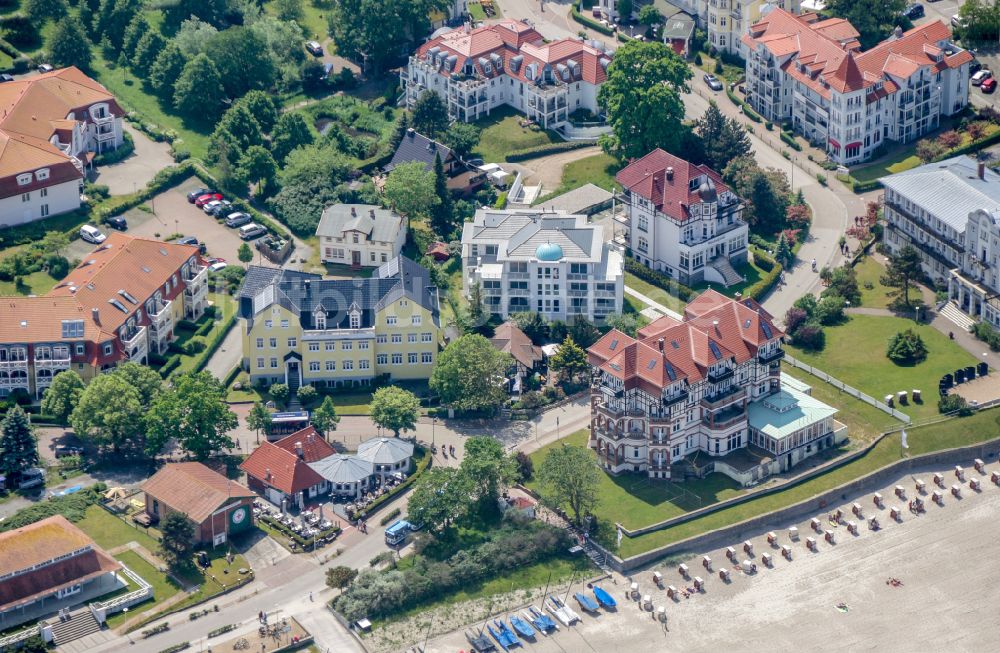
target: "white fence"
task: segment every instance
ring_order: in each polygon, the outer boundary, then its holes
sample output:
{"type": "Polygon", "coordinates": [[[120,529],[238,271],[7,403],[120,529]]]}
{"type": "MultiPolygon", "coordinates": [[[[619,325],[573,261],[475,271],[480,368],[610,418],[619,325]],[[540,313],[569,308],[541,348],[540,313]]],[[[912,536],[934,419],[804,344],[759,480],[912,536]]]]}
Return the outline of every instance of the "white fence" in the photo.
{"type": "Polygon", "coordinates": [[[16,648],[16,645],[32,637],[40,634],[41,630],[39,626],[25,629],[12,634],[0,638],[0,651],[5,651],[9,648],[16,648]]]}
{"type": "Polygon", "coordinates": [[[887,413],[908,425],[912,421],[909,416],[845,383],[821,370],[799,361],[786,353],[784,360],[795,367],[801,369],[846,393],[887,413]]]}
{"type": "Polygon", "coordinates": [[[92,602],[89,606],[96,619],[100,623],[104,623],[107,617],[152,597],[153,593],[152,586],[140,576],[127,567],[123,565],[122,572],[129,580],[139,586],[137,590],[115,597],[107,601],[100,601],[92,602]]]}

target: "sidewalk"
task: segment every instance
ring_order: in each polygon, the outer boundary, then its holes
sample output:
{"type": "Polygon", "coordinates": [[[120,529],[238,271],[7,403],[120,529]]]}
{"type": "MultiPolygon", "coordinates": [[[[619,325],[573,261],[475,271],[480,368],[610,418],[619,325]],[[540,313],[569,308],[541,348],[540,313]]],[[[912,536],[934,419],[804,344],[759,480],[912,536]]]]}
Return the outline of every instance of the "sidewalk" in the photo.
{"type": "Polygon", "coordinates": [[[683,316],[676,311],[672,310],[630,287],[626,284],[624,288],[625,293],[641,301],[654,309],[663,315],[669,316],[678,320],[683,320],[683,316]]]}

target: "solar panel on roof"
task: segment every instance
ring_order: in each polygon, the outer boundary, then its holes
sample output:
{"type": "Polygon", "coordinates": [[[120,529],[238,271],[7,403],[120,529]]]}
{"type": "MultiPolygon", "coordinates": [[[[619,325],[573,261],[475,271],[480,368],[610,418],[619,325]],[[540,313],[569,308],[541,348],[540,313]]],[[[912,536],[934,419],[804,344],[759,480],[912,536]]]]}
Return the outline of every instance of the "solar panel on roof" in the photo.
{"type": "Polygon", "coordinates": [[[710,348],[713,355],[717,360],[722,358],[721,352],[714,341],[709,341],[710,348]]]}
{"type": "Polygon", "coordinates": [[[751,320],[749,319],[747,319],[744,324],[744,328],[749,328],[751,324],[751,320]]]}

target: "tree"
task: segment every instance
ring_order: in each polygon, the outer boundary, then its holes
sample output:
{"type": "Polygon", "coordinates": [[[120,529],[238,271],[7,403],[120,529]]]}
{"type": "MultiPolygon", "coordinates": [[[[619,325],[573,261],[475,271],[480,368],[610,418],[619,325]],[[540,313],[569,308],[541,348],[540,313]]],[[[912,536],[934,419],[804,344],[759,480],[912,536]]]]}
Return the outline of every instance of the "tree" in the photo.
{"type": "Polygon", "coordinates": [[[295,112],[288,112],[281,115],[276,122],[271,139],[271,151],[274,158],[277,162],[283,162],[290,152],[299,147],[313,143],[314,137],[302,115],[295,112]]]}
{"type": "Polygon", "coordinates": [[[247,428],[254,430],[258,444],[259,440],[260,431],[266,431],[270,428],[272,421],[272,416],[270,411],[264,406],[262,402],[256,401],[246,416],[246,424],[247,428]]]}
{"type": "Polygon", "coordinates": [[[101,447],[110,446],[117,455],[124,448],[140,449],[143,442],[142,432],[143,410],[139,391],[128,383],[122,376],[114,374],[102,374],[93,379],[82,393],[79,401],[70,418],[70,423],[78,436],[91,441],[101,447]]]}
{"type": "Polygon", "coordinates": [[[131,59],[132,70],[140,77],[144,79],[148,77],[157,58],[166,45],[166,40],[162,37],[158,31],[152,30],[142,36],[137,45],[134,53],[131,59]]]}
{"type": "Polygon", "coordinates": [[[617,4],[617,8],[619,15],[619,22],[630,22],[634,8],[633,0],[619,0],[617,4]]]}
{"type": "Polygon", "coordinates": [[[533,344],[540,345],[544,343],[548,334],[548,326],[543,319],[538,313],[531,311],[525,311],[512,314],[510,318],[522,332],[530,338],[533,344]]]}
{"type": "Polygon", "coordinates": [[[392,208],[411,219],[428,217],[440,201],[435,191],[435,180],[433,172],[427,170],[422,162],[411,162],[396,166],[389,174],[385,182],[385,197],[392,208]]]}
{"type": "Polygon", "coordinates": [[[66,0],[25,0],[23,7],[24,12],[27,17],[32,23],[40,28],[49,20],[58,21],[68,15],[68,8],[66,0]]]}
{"type": "Polygon", "coordinates": [[[70,241],[69,237],[65,233],[58,231],[47,231],[43,237],[38,243],[38,247],[41,251],[58,255],[63,256],[66,249],[69,247],[70,241]]]}
{"type": "Polygon", "coordinates": [[[911,365],[921,362],[927,358],[928,350],[920,335],[910,328],[893,335],[889,340],[886,352],[888,358],[898,365],[911,365]]]}
{"type": "Polygon", "coordinates": [[[71,16],[59,20],[52,31],[47,48],[52,64],[58,66],[75,66],[85,71],[91,68],[91,44],[85,30],[78,18],[71,16]]]}
{"type": "Polygon", "coordinates": [[[494,348],[490,341],[478,334],[466,334],[450,343],[440,354],[430,380],[430,388],[439,395],[442,403],[452,409],[463,411],[492,411],[506,399],[507,395],[503,385],[503,380],[512,363],[511,356],[494,348]]]}
{"type": "Polygon", "coordinates": [[[408,503],[408,520],[412,523],[424,525],[431,532],[442,532],[469,511],[472,486],[471,479],[458,469],[445,467],[433,467],[424,473],[415,484],[408,503]]]}
{"type": "Polygon", "coordinates": [[[464,448],[464,456],[460,466],[461,471],[474,486],[473,494],[481,501],[496,502],[504,488],[517,478],[517,465],[514,457],[508,454],[500,441],[490,436],[476,436],[466,440],[464,448]]]}
{"type": "Polygon", "coordinates": [[[245,265],[249,264],[253,259],[254,255],[252,250],[248,243],[243,242],[238,249],[237,254],[239,261],[245,265]]]}
{"type": "Polygon", "coordinates": [[[277,105],[269,93],[258,90],[254,90],[247,93],[234,103],[234,107],[241,107],[247,109],[259,126],[260,131],[266,133],[272,132],[279,118],[279,113],[277,105]]]}
{"type": "Polygon", "coordinates": [[[785,268],[789,267],[794,258],[789,242],[784,233],[781,233],[776,244],[775,249],[774,258],[785,268]]]}
{"type": "Polygon", "coordinates": [[[569,334],[575,343],[578,343],[581,347],[588,348],[596,342],[600,338],[601,332],[592,322],[582,315],[576,315],[569,328],[569,334]]]}
{"type": "Polygon", "coordinates": [[[405,111],[400,113],[399,117],[395,124],[393,132],[390,138],[389,147],[391,151],[395,151],[399,146],[406,134],[410,126],[409,123],[408,115],[405,111]]]}
{"type": "Polygon", "coordinates": [[[243,26],[232,26],[218,32],[206,47],[220,74],[225,95],[232,98],[238,98],[253,90],[267,90],[273,86],[277,78],[277,71],[271,56],[261,56],[269,51],[268,45],[256,31],[243,26]]]}
{"type": "Polygon", "coordinates": [[[324,438],[328,438],[331,433],[336,430],[340,418],[337,414],[336,407],[333,398],[328,395],[324,399],[320,406],[313,410],[311,416],[311,422],[316,429],[324,438]]]}
{"type": "Polygon", "coordinates": [[[801,326],[805,324],[809,319],[809,315],[804,309],[796,307],[791,307],[786,313],[784,321],[787,333],[791,335],[801,326]]]}
{"type": "Polygon", "coordinates": [[[326,583],[328,587],[343,590],[357,577],[358,571],[350,567],[342,566],[335,566],[327,570],[326,575],[326,583]]]}
{"type": "Polygon", "coordinates": [[[141,406],[145,409],[151,405],[154,399],[162,390],[163,382],[159,374],[151,368],[132,361],[128,361],[116,367],[112,374],[127,382],[129,386],[137,390],[141,406]]]}
{"type": "Polygon", "coordinates": [[[420,411],[420,403],[418,398],[411,392],[397,386],[388,386],[376,390],[372,397],[370,405],[370,415],[373,422],[381,428],[392,430],[395,437],[399,437],[401,431],[414,430],[420,411]]]}
{"type": "Polygon", "coordinates": [[[581,447],[564,444],[551,450],[542,461],[538,471],[538,476],[543,500],[552,507],[560,509],[568,507],[574,518],[575,523],[580,525],[585,514],[593,510],[597,506],[600,480],[600,471],[591,452],[581,447]]]}
{"type": "Polygon", "coordinates": [[[832,16],[846,19],[858,31],[862,50],[867,50],[888,37],[898,23],[906,4],[906,0],[830,0],[826,4],[826,11],[832,16]]]}
{"type": "Polygon", "coordinates": [[[961,6],[958,12],[961,22],[960,31],[963,43],[968,48],[967,42],[996,41],[1000,28],[1000,8],[995,1],[985,0],[966,0],[961,6]]]}
{"type": "Polygon", "coordinates": [[[518,468],[518,477],[521,482],[527,482],[533,479],[534,471],[534,463],[530,456],[522,451],[518,451],[515,456],[515,460],[518,468]]]}
{"type": "Polygon", "coordinates": [[[764,172],[754,176],[751,184],[750,193],[746,196],[753,207],[753,215],[756,225],[764,231],[772,232],[777,230],[783,222],[787,209],[788,202],[787,195],[781,193],[769,177],[764,172]]]}
{"type": "Polygon", "coordinates": [[[224,97],[222,81],[218,68],[205,54],[199,54],[186,63],[174,86],[173,102],[176,109],[184,115],[207,122],[212,122],[220,115],[221,105],[220,98],[224,97]]]}
{"type": "Polygon", "coordinates": [[[121,51],[129,57],[135,51],[140,40],[144,35],[153,31],[146,17],[144,12],[138,12],[130,21],[125,31],[121,45],[121,51]]]}
{"type": "Polygon", "coordinates": [[[456,122],[449,126],[443,137],[444,142],[453,152],[460,159],[465,159],[479,143],[481,133],[479,127],[469,123],[460,122],[456,122]]]}
{"type": "Polygon", "coordinates": [[[637,331],[648,323],[648,320],[643,316],[635,314],[617,314],[606,317],[606,325],[619,331],[631,337],[636,337],[637,331]]]}
{"type": "Polygon", "coordinates": [[[301,386],[300,386],[296,393],[297,397],[302,404],[308,405],[319,395],[316,387],[310,384],[306,384],[301,386]]]}
{"type": "Polygon", "coordinates": [[[468,305],[468,316],[470,325],[472,329],[477,329],[486,324],[489,318],[489,313],[487,313],[485,306],[482,286],[479,281],[474,281],[469,289],[468,305]]]}
{"type": "Polygon", "coordinates": [[[651,42],[629,41],[620,47],[608,68],[607,81],[602,85],[598,94],[598,102],[609,118],[612,134],[602,136],[601,144],[605,151],[621,160],[640,157],[659,147],[674,152],[682,142],[684,109],[680,94],[688,90],[687,83],[692,74],[688,66],[672,49],[657,41],[651,42]]]}
{"type": "Polygon", "coordinates": [[[281,383],[273,383],[269,389],[269,393],[276,402],[283,405],[288,399],[290,395],[290,390],[287,384],[281,383]]]}
{"type": "Polygon", "coordinates": [[[178,512],[169,512],[160,526],[161,538],[159,550],[160,555],[172,571],[179,571],[191,565],[194,549],[194,542],[195,530],[194,525],[185,514],[178,512]]]}
{"type": "Polygon", "coordinates": [[[245,178],[249,183],[257,185],[257,194],[263,194],[274,182],[277,172],[277,165],[270,152],[260,145],[254,145],[247,149],[239,161],[238,170],[240,178],[245,178]]]}
{"type": "Polygon", "coordinates": [[[838,295],[847,301],[856,306],[861,303],[861,294],[858,284],[856,271],[848,262],[840,267],[833,270],[830,282],[828,287],[824,294],[830,293],[838,295]]]}
{"type": "Polygon", "coordinates": [[[169,41],[157,56],[149,72],[148,80],[153,90],[162,97],[173,97],[174,85],[180,76],[187,62],[187,58],[180,49],[178,45],[172,41],[169,41]]]}
{"type": "Polygon", "coordinates": [[[40,408],[42,413],[53,417],[64,427],[68,425],[71,414],[76,407],[85,388],[85,384],[77,372],[71,369],[59,373],[53,379],[51,384],[43,394],[40,408]]]}
{"type": "Polygon", "coordinates": [[[225,402],[225,387],[208,371],[184,373],[174,378],[172,387],[155,398],[145,418],[148,440],[147,451],[154,454],[160,451],[171,438],[176,439],[179,445],[199,460],[204,460],[212,453],[233,447],[235,442],[226,434],[238,426],[238,419],[225,402]]]}
{"type": "Polygon", "coordinates": [[[402,3],[379,0],[342,0],[334,4],[328,15],[328,24],[339,54],[364,63],[366,70],[378,73],[391,65],[399,55],[399,51],[410,51],[408,44],[430,32],[428,17],[433,11],[446,11],[453,4],[448,0],[412,0],[402,3]]]}
{"type": "Polygon", "coordinates": [[[15,486],[24,471],[38,464],[39,458],[37,447],[37,442],[31,423],[21,406],[15,404],[7,413],[0,424],[0,471],[9,478],[7,487],[15,486]]]}
{"type": "Polygon", "coordinates": [[[416,131],[431,139],[435,139],[448,128],[448,117],[447,108],[440,94],[431,90],[425,90],[415,101],[412,116],[412,125],[416,131]]]}
{"type": "Polygon", "coordinates": [[[708,109],[702,118],[697,122],[697,130],[702,139],[705,161],[711,168],[720,171],[732,160],[738,157],[752,155],[752,147],[747,131],[738,120],[724,117],[715,101],[710,101],[708,109]]]}
{"type": "Polygon", "coordinates": [[[896,299],[902,299],[903,305],[910,307],[909,293],[911,284],[923,277],[922,261],[918,250],[911,245],[905,245],[894,256],[890,256],[886,272],[879,281],[884,285],[901,289],[896,299]]]}
{"type": "Polygon", "coordinates": [[[664,18],[660,11],[652,4],[648,4],[643,6],[640,10],[638,16],[638,21],[642,24],[651,27],[656,25],[660,25],[664,23],[664,18]]]}
{"type": "Polygon", "coordinates": [[[447,185],[447,180],[440,154],[435,153],[434,169],[435,194],[439,202],[431,208],[431,220],[433,229],[442,239],[447,240],[453,228],[454,210],[451,193],[447,185]]]}
{"type": "Polygon", "coordinates": [[[953,413],[959,417],[965,417],[971,415],[973,411],[965,399],[965,398],[957,394],[948,394],[941,397],[938,402],[939,413],[944,414],[949,414],[953,413]]]}
{"type": "Polygon", "coordinates": [[[277,17],[284,21],[299,21],[304,15],[303,0],[275,0],[274,7],[277,17]]]}
{"type": "Polygon", "coordinates": [[[254,113],[245,104],[237,103],[226,111],[212,135],[213,146],[230,148],[233,154],[237,156],[251,146],[259,146],[264,144],[264,132],[254,113]]]}
{"type": "Polygon", "coordinates": [[[549,359],[549,368],[558,373],[562,380],[571,382],[589,370],[590,366],[586,352],[576,344],[571,336],[567,336],[554,356],[549,359]]]}
{"type": "Polygon", "coordinates": [[[116,53],[122,51],[124,34],[136,15],[143,13],[145,0],[101,0],[100,6],[96,16],[94,32],[107,39],[116,53]]]}

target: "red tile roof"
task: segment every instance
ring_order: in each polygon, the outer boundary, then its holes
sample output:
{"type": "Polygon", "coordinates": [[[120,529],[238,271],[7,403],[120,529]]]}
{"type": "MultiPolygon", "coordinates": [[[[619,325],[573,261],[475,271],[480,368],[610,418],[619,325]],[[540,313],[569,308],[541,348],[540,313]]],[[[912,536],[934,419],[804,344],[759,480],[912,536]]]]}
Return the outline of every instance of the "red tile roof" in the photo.
{"type": "Polygon", "coordinates": [[[722,360],[731,359],[740,364],[753,358],[761,344],[785,334],[774,325],[772,317],[753,300],[734,301],[712,290],[707,290],[687,306],[683,323],[668,317],[659,319],[641,330],[636,340],[617,330],[610,331],[587,350],[591,364],[623,381],[627,389],[638,387],[652,394],[658,394],[666,387],[681,380],[691,384],[704,379],[709,367],[722,360]]]}
{"type": "Polygon", "coordinates": [[[541,349],[533,344],[530,338],[512,321],[508,321],[496,328],[494,335],[490,340],[494,347],[500,351],[511,354],[517,362],[530,370],[543,359],[541,349]]]}
{"type": "Polygon", "coordinates": [[[717,195],[730,190],[717,172],[704,165],[694,165],[676,156],[658,148],[643,157],[632,162],[616,175],[616,179],[624,188],[653,202],[657,210],[673,218],[683,221],[690,217],[690,207],[703,201],[698,188],[691,190],[692,182],[701,177],[707,176],[711,181],[717,195]],[[672,176],[668,174],[668,169],[672,169],[672,176]]]}
{"type": "Polygon", "coordinates": [[[298,492],[320,483],[325,480],[315,471],[307,463],[318,461],[335,454],[335,449],[318,434],[313,426],[309,426],[274,443],[263,442],[240,466],[248,475],[287,494],[298,492]],[[302,445],[303,455],[301,459],[296,453],[298,442],[302,445]]]}
{"type": "Polygon", "coordinates": [[[197,462],[169,463],[141,485],[141,490],[175,511],[182,513],[197,524],[202,523],[217,510],[235,498],[253,497],[254,493],[242,484],[231,480],[202,464],[197,462]]]}

